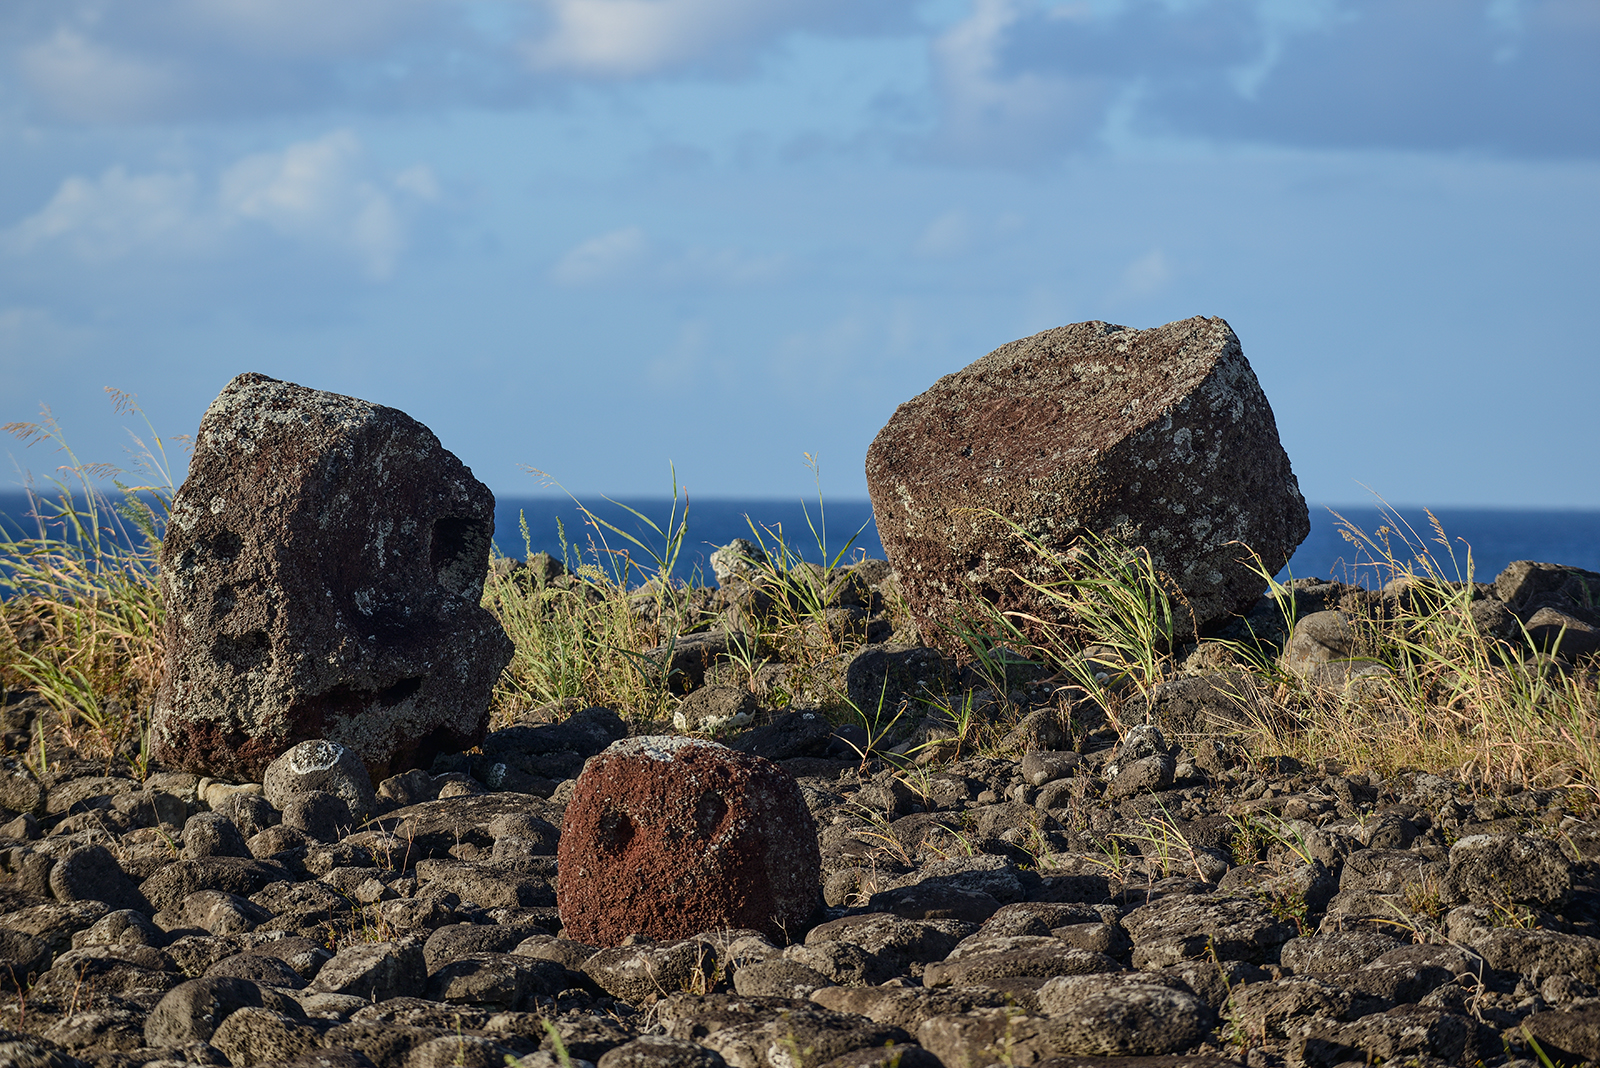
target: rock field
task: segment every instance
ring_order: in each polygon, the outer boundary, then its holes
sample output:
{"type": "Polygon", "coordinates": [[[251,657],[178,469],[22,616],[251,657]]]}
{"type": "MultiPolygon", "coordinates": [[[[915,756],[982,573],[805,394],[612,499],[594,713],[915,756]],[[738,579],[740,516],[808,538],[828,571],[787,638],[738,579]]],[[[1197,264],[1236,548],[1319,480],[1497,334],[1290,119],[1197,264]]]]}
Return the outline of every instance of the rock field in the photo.
{"type": "Polygon", "coordinates": [[[16,758],[6,758],[0,800],[16,815],[0,829],[1,1064],[50,1068],[292,1064],[333,1068],[491,1068],[597,1064],[602,1068],[979,1068],[986,1065],[1186,1065],[1535,1064],[1537,1047],[1561,1064],[1600,1059],[1600,824],[1580,791],[1491,792],[1424,771],[1384,779],[1280,759],[1248,766],[1210,736],[1172,744],[1154,727],[1068,738],[1047,709],[1033,714],[994,755],[962,756],[938,770],[866,759],[818,715],[796,710],[730,738],[793,775],[818,829],[825,908],[784,938],[731,929],[660,944],[636,938],[605,948],[567,939],[555,905],[561,826],[582,763],[628,732],[615,712],[589,708],[552,724],[534,717],[491,734],[481,749],[370,785],[360,765],[327,753],[280,757],[257,786],[158,770],[141,783],[104,763],[58,758],[40,781],[16,758]]]}

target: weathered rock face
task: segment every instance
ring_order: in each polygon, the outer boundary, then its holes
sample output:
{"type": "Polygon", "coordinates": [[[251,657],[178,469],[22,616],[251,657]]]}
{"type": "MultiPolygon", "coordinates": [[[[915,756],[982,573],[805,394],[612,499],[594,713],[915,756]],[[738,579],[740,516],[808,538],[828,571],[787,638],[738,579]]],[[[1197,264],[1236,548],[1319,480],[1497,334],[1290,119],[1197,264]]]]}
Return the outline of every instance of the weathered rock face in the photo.
{"type": "Polygon", "coordinates": [[[595,945],[612,946],[633,933],[664,942],[722,928],[751,928],[775,937],[798,931],[819,904],[820,856],[814,822],[796,782],[770,761],[706,741],[670,736],[623,739],[589,761],[578,780],[564,818],[558,856],[558,906],[566,938],[595,945]]]}
{"type": "Polygon", "coordinates": [[[271,759],[303,740],[327,738],[358,753],[374,780],[477,743],[486,731],[490,690],[513,650],[499,623],[479,605],[493,530],[493,495],[426,427],[395,409],[246,373],[230,382],[202,418],[189,474],[175,500],[160,560],[166,619],[167,674],[155,705],[154,732],[159,758],[192,771],[257,779],[271,759]]]}
{"type": "Polygon", "coordinates": [[[1064,326],[1003,346],[900,406],[867,451],[866,472],[878,530],[927,641],[958,652],[939,625],[974,610],[980,597],[1005,611],[1018,610],[1069,623],[1022,580],[1051,578],[1006,520],[1054,550],[1067,550],[1079,536],[1093,534],[1148,548],[1156,565],[1176,582],[1202,631],[1254,603],[1266,585],[1245,562],[1244,544],[1259,553],[1268,571],[1277,571],[1309,532],[1308,512],[1278,437],[1273,414],[1232,330],[1223,319],[1198,317],[1142,332],[1097,321],[1064,326]]]}

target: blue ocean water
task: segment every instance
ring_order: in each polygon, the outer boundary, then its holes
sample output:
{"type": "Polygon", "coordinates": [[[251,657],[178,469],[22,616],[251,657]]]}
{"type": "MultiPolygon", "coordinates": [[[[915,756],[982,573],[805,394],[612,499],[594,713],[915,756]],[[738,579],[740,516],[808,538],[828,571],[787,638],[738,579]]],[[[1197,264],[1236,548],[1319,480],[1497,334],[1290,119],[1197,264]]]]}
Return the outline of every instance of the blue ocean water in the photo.
{"type": "MultiPolygon", "coordinates": [[[[1600,511],[1453,509],[1432,511],[1450,546],[1441,545],[1426,508],[1406,507],[1386,511],[1373,506],[1311,506],[1311,532],[1278,577],[1332,577],[1376,587],[1391,577],[1387,570],[1373,567],[1374,548],[1347,540],[1345,531],[1360,531],[1381,548],[1388,527],[1387,544],[1398,560],[1410,560],[1418,550],[1427,549],[1445,578],[1467,578],[1469,556],[1475,581],[1491,581],[1510,561],[1527,559],[1577,566],[1600,572],[1600,511]]],[[[710,574],[705,559],[713,549],[739,536],[753,540],[746,515],[764,529],[781,527],[785,542],[807,560],[822,559],[800,503],[752,500],[693,500],[680,561],[710,574]]],[[[501,500],[497,505],[497,543],[507,555],[523,556],[518,516],[526,514],[534,549],[562,555],[555,519],[563,520],[570,544],[580,542],[594,529],[569,499],[501,500]]],[[[867,501],[839,501],[826,504],[829,556],[854,537],[853,548],[875,557],[884,555],[867,501]]],[[[659,548],[663,540],[629,512],[601,500],[593,509],[597,516],[659,548]]],[[[672,501],[628,499],[625,503],[665,529],[672,501]]],[[[606,530],[612,548],[636,549],[606,530]]],[[[814,502],[804,507],[815,522],[819,510],[814,502]]]]}
{"type": "MultiPolygon", "coordinates": [[[[1342,534],[1343,520],[1381,545],[1381,528],[1404,532],[1414,549],[1427,548],[1446,577],[1466,577],[1469,546],[1473,578],[1488,582],[1511,561],[1525,559],[1572,565],[1600,572],[1600,510],[1441,509],[1433,512],[1449,543],[1449,550],[1435,540],[1438,536],[1424,508],[1403,506],[1387,513],[1373,506],[1312,506],[1310,510],[1312,531],[1279,577],[1331,577],[1378,586],[1390,576],[1371,566],[1372,550],[1354,545],[1342,534]]],[[[820,563],[825,556],[818,542],[825,539],[827,559],[884,555],[867,500],[810,502],[749,499],[696,499],[688,504],[686,531],[674,575],[682,580],[712,582],[708,554],[735,538],[762,539],[771,547],[779,536],[801,558],[820,563]]],[[[519,524],[526,517],[530,549],[563,556],[561,533],[564,529],[568,560],[614,559],[623,550],[635,560],[652,563],[647,552],[615,531],[593,523],[570,498],[500,498],[496,508],[496,544],[505,555],[520,557],[528,552],[519,524]]],[[[672,500],[623,498],[619,504],[594,498],[584,501],[595,517],[636,538],[656,554],[665,553],[665,537],[649,525],[671,530],[672,500]]],[[[20,493],[0,493],[0,525],[15,534],[27,511],[26,498],[20,493]]],[[[1399,557],[1410,555],[1393,533],[1389,543],[1399,557]]],[[[678,519],[684,519],[682,500],[678,501],[678,519]]]]}

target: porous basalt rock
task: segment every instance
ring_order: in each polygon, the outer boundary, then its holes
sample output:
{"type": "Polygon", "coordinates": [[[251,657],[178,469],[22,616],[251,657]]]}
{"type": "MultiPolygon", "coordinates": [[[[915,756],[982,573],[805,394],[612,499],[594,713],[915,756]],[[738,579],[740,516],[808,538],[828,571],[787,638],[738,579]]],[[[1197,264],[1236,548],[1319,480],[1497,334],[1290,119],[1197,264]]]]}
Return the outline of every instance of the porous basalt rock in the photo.
{"type": "Polygon", "coordinates": [[[754,929],[775,938],[802,925],[819,904],[820,860],[815,824],[796,783],[772,762],[710,742],[678,737],[652,736],[618,741],[588,763],[576,784],[564,817],[558,855],[558,906],[567,938],[598,945],[615,945],[631,934],[667,941],[725,927],[754,929]]]}
{"type": "Polygon", "coordinates": [[[1029,584],[1053,577],[1018,531],[1053,551],[1065,551],[1087,535],[1147,547],[1155,565],[1182,589],[1177,610],[1202,631],[1253,605],[1266,585],[1245,547],[1256,551],[1267,574],[1279,569],[1309,532],[1308,512],[1278,437],[1273,414],[1231,328],[1220,318],[1197,317],[1142,332],[1097,321],[1057,328],[1001,347],[900,406],[867,451],[866,474],[879,534],[925,639],[951,653],[963,652],[944,621],[982,614],[982,602],[1053,623],[1072,623],[1062,608],[1029,584]]]}
{"type": "Polygon", "coordinates": [[[490,689],[511,654],[511,643],[495,618],[479,605],[493,530],[493,494],[424,426],[398,410],[245,373],[230,381],[202,418],[190,471],[173,504],[159,563],[166,614],[166,672],[154,713],[155,750],[162,761],[193,771],[257,781],[269,760],[303,740],[328,739],[359,753],[374,780],[476,744],[485,735],[490,689]]]}
{"type": "MultiPolygon", "coordinates": [[[[1599,832],[1587,787],[1482,790],[1483,782],[1418,771],[1377,772],[1267,757],[1219,770],[1178,791],[1116,797],[1111,788],[1141,762],[1222,743],[1141,725],[1088,737],[1083,753],[967,754],[935,770],[873,757],[800,757],[782,766],[822,833],[806,827],[831,878],[849,883],[848,900],[785,931],[790,945],[717,917],[687,921],[688,938],[596,947],[553,908],[562,811],[579,803],[576,779],[555,785],[548,798],[504,789],[486,794],[461,771],[406,776],[420,803],[335,832],[340,840],[271,850],[282,864],[213,853],[220,831],[246,794],[194,789],[213,810],[172,823],[141,799],[157,787],[185,795],[183,778],[156,771],[145,786],[86,761],[54,762],[47,781],[55,801],[32,835],[0,842],[0,978],[5,987],[2,1044],[25,1043],[56,1068],[252,1064],[329,1068],[497,1068],[515,1056],[524,1068],[604,1063],[662,1068],[967,1068],[999,1062],[1043,1068],[1104,1068],[1111,1053],[1121,1068],[1243,1068],[1219,1057],[1245,1035],[1253,1068],[1326,1068],[1366,1060],[1527,1068],[1540,1050],[1562,1064],[1595,1057],[1600,949],[1599,832]],[[108,900],[139,877],[143,905],[113,910],[108,900]],[[1064,782],[1080,789],[1060,799],[1047,791],[1064,782]]],[[[706,799],[678,759],[730,755],[703,741],[639,738],[617,750],[675,777],[684,801],[678,831],[706,799]]],[[[598,713],[561,732],[576,749],[522,739],[512,748],[575,766],[609,731],[598,713]]],[[[609,903],[667,882],[652,868],[635,884],[626,858],[587,877],[594,900],[609,903]]],[[[709,895],[742,885],[704,867],[692,872],[709,895]]],[[[793,817],[763,808],[762,834],[779,838],[793,817]]],[[[667,820],[636,831],[671,839],[667,820]]]]}

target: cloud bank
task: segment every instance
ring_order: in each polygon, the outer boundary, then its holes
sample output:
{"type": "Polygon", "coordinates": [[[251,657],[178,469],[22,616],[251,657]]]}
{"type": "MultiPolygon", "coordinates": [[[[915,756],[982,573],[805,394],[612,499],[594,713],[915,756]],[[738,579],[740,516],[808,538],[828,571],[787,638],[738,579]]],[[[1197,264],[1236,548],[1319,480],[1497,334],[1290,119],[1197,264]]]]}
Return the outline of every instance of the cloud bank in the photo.
{"type": "Polygon", "coordinates": [[[922,42],[929,80],[911,109],[929,116],[912,151],[968,162],[1031,163],[1122,136],[1191,138],[1308,147],[1486,151],[1511,155],[1592,157],[1599,153],[1600,5],[1583,0],[973,0],[940,21],[911,0],[345,0],[333,5],[303,0],[13,0],[0,15],[0,49],[8,94],[29,121],[99,124],[159,123],[352,109],[389,113],[459,107],[531,107],[558,100],[581,85],[620,89],[667,80],[753,78],[800,39],[890,39],[922,42]]]}
{"type": "Polygon", "coordinates": [[[238,240],[265,233],[300,250],[347,260],[373,280],[391,274],[407,243],[406,216],[418,206],[437,198],[437,184],[428,168],[419,165],[387,178],[374,173],[355,134],[339,129],[318,139],[290,144],[281,151],[251,154],[225,167],[212,182],[187,171],[135,174],[118,164],[94,178],[75,175],[64,179],[45,206],[0,233],[0,248],[13,257],[58,256],[96,267],[136,258],[157,261],[209,259],[232,251],[238,240]]]}

